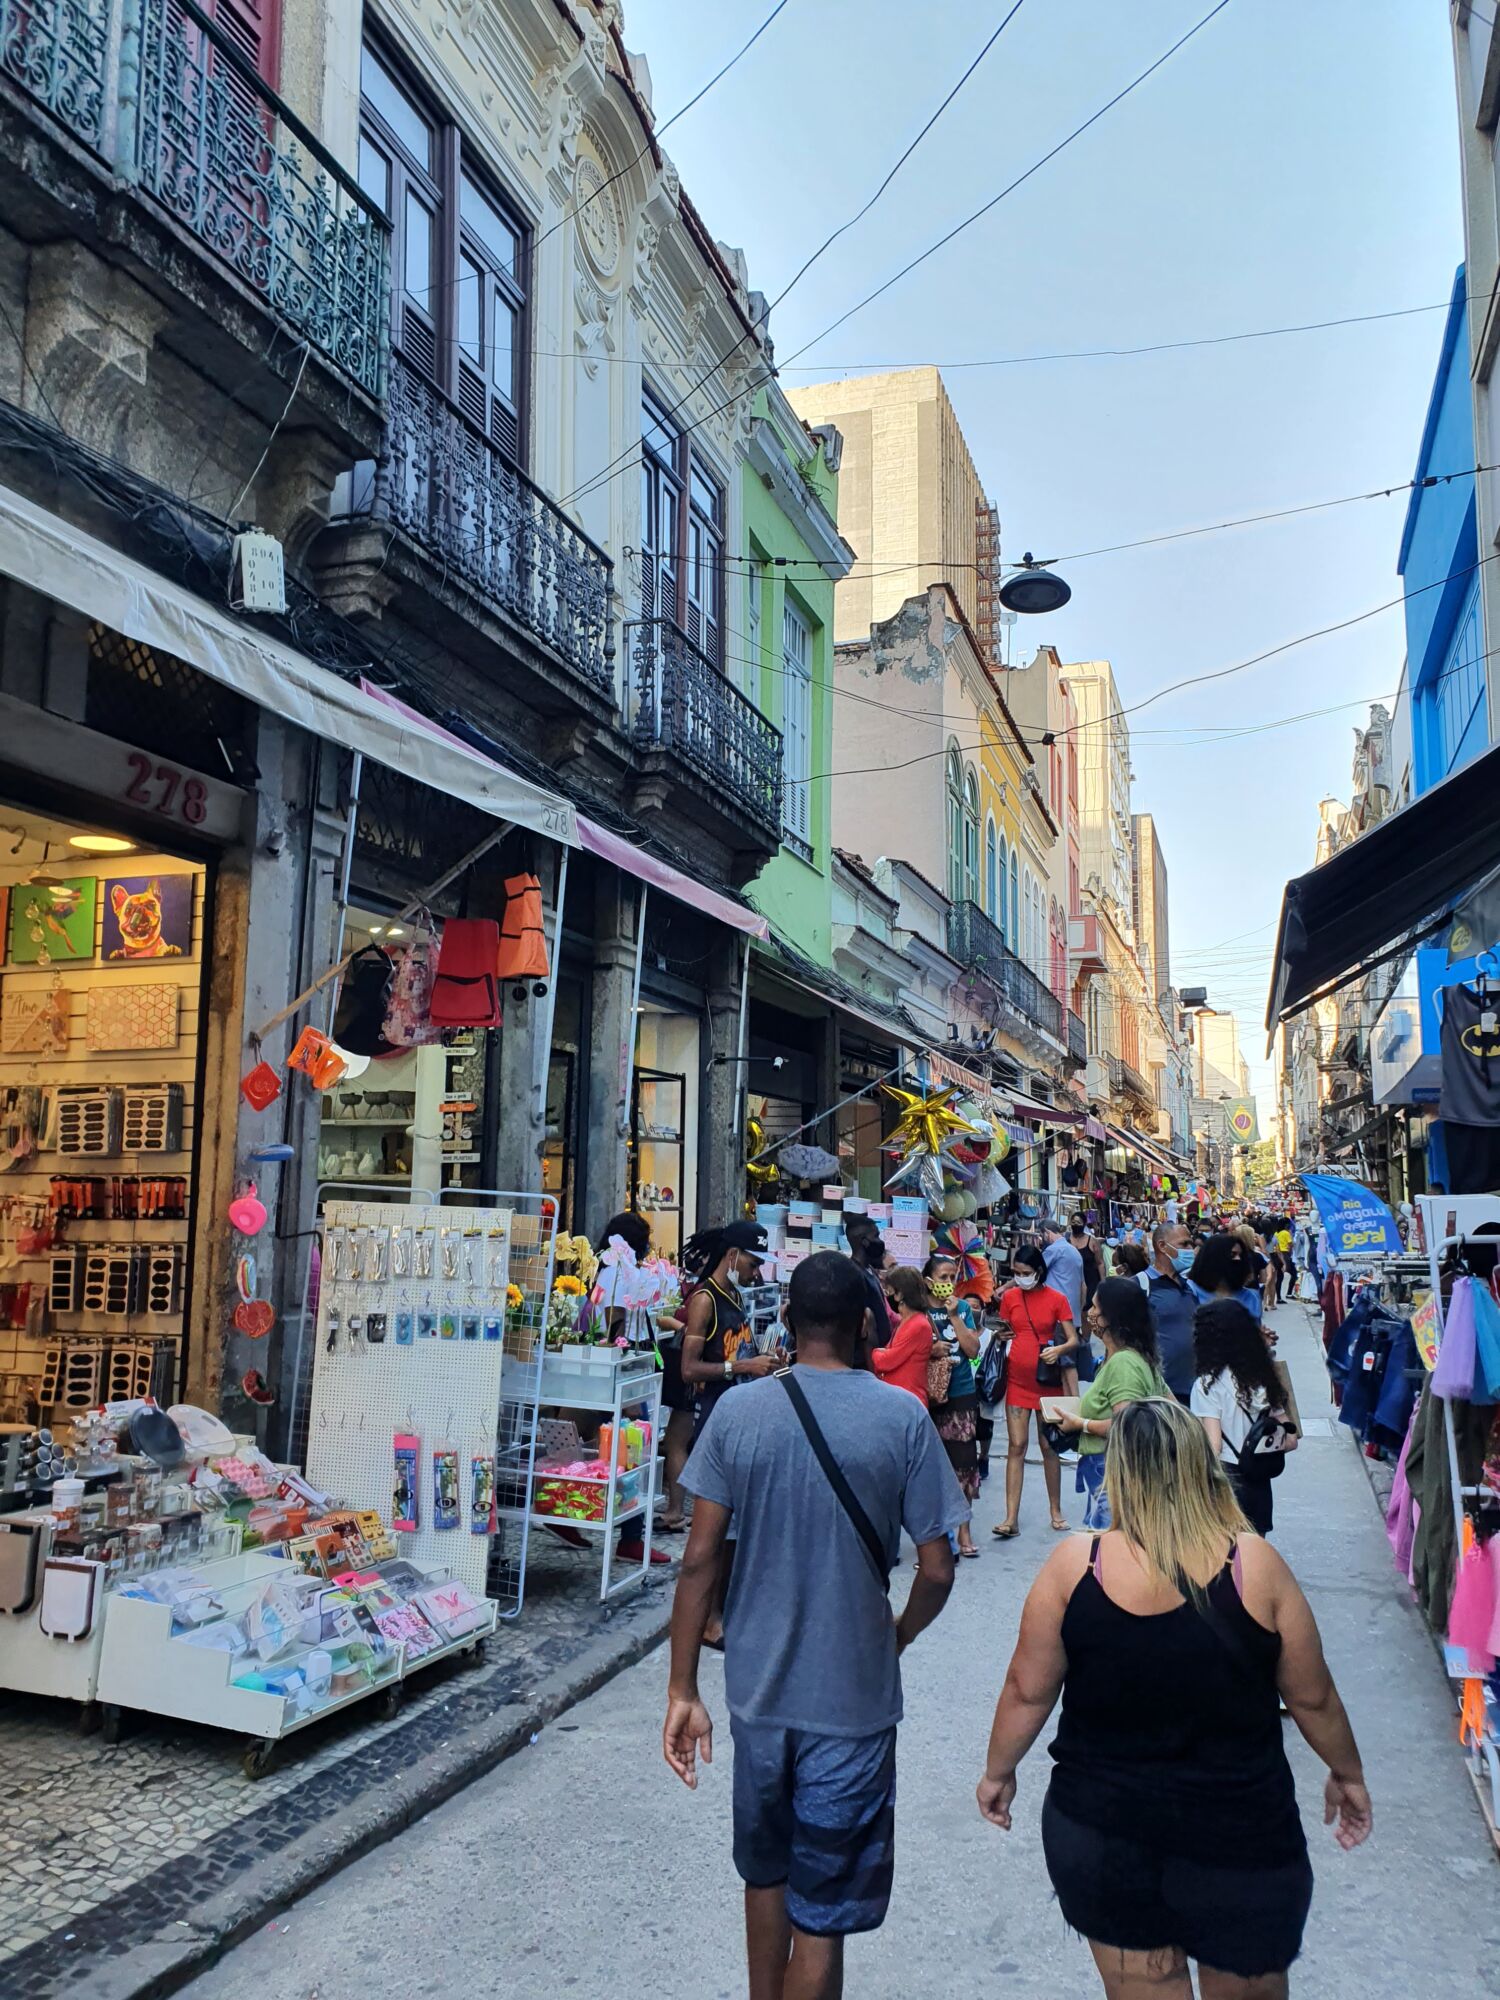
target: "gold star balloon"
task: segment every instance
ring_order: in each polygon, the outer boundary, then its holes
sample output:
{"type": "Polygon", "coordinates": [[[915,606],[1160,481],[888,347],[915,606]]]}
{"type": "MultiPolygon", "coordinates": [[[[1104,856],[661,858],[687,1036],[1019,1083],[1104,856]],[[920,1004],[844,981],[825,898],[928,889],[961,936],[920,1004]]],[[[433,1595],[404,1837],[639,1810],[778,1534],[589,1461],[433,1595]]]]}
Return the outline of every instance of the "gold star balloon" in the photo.
{"type": "Polygon", "coordinates": [[[881,1091],[900,1107],[901,1115],[888,1143],[908,1154],[919,1150],[937,1156],[946,1142],[956,1134],[971,1132],[974,1128],[951,1107],[956,1086],[946,1085],[926,1095],[891,1084],[881,1084],[881,1091]]]}

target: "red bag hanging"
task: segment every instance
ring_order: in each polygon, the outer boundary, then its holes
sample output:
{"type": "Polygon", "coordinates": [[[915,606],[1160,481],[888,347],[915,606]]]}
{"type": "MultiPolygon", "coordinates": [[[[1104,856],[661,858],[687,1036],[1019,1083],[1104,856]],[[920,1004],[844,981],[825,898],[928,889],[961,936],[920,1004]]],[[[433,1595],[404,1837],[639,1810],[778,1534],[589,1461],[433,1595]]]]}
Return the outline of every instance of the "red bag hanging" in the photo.
{"type": "Polygon", "coordinates": [[[522,874],[505,880],[507,901],[500,938],[498,969],[501,979],[544,979],[550,974],[542,919],[540,884],[536,875],[522,874]]]}
{"type": "Polygon", "coordinates": [[[493,919],[448,919],[444,926],[429,1011],[430,1021],[440,1028],[478,1027],[493,1028],[500,1024],[498,964],[499,927],[493,919]]]}

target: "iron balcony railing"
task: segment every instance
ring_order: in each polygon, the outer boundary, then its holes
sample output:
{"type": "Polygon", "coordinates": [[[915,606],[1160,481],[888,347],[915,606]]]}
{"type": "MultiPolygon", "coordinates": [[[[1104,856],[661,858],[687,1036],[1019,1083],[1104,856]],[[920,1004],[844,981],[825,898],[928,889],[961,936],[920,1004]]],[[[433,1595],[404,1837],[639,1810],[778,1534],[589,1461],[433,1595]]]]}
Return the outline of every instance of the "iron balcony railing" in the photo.
{"type": "Polygon", "coordinates": [[[950,956],[981,975],[1020,1013],[1059,1042],[1064,1039],[1064,1008],[1059,1000],[1007,945],[999,928],[975,902],[965,900],[950,905],[947,926],[950,956]]]}
{"type": "Polygon", "coordinates": [[[381,392],[388,311],[389,223],[354,180],[261,78],[236,45],[190,0],[0,0],[0,76],[15,83],[124,180],[134,183],[265,301],[295,333],[374,396],[381,392]]]}
{"type": "Polygon", "coordinates": [[[1085,1064],[1088,1056],[1086,1021],[1070,1009],[1066,1018],[1066,1038],[1069,1057],[1085,1064]]]}
{"type": "Polygon", "coordinates": [[[1144,1102],[1155,1103],[1154,1094],[1151,1086],[1140,1071],[1122,1057],[1110,1055],[1109,1062],[1112,1090],[1117,1095],[1131,1095],[1144,1102]]]}
{"type": "Polygon", "coordinates": [[[670,618],[656,617],[636,621],[631,629],[631,732],[637,744],[671,750],[704,782],[726,796],[773,840],[780,838],[783,803],[782,735],[670,618]]]}
{"type": "Polygon", "coordinates": [[[354,480],[355,503],[363,486],[373,516],[394,523],[438,563],[544,643],[598,691],[614,694],[613,567],[611,559],[487,439],[440,389],[393,355],[389,375],[385,442],[371,491],[367,481],[354,480]]]}

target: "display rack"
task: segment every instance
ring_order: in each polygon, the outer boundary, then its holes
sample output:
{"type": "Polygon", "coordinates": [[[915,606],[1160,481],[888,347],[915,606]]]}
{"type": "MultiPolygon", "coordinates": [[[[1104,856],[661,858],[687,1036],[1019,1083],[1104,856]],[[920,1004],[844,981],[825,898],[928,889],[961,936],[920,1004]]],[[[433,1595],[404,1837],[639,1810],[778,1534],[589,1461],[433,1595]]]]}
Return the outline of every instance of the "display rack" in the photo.
{"type": "Polygon", "coordinates": [[[505,1517],[525,1527],[573,1528],[598,1537],[601,1553],[600,1601],[604,1601],[640,1584],[650,1570],[654,1516],[661,1377],[651,1352],[627,1352],[619,1359],[620,1350],[600,1348],[597,1362],[546,1354],[540,1369],[539,1400],[548,1407],[606,1413],[616,1439],[628,1412],[643,1408],[651,1430],[651,1445],[639,1467],[626,1471],[619,1467],[617,1453],[611,1451],[606,1489],[603,1516],[597,1520],[576,1520],[534,1510],[532,1503],[537,1483],[548,1475],[535,1461],[535,1435],[525,1479],[508,1483],[516,1503],[501,1508],[505,1517]],[[623,1576],[615,1577],[617,1533],[624,1523],[640,1519],[642,1554],[640,1561],[627,1564],[623,1576]]]}
{"type": "Polygon", "coordinates": [[[657,1249],[663,1254],[675,1257],[681,1249],[686,1151],[685,1130],[687,1075],[648,1068],[637,1068],[634,1075],[631,1130],[631,1206],[652,1220],[657,1249]]]}

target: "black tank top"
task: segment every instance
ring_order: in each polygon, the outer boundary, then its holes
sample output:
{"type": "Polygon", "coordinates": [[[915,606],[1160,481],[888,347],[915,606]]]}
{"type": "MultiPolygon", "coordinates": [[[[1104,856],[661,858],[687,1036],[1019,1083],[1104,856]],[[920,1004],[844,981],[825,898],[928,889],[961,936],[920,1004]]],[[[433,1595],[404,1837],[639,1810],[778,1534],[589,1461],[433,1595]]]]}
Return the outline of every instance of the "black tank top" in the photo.
{"type": "MultiPolygon", "coordinates": [[[[711,1328],[705,1339],[702,1356],[705,1362],[719,1369],[728,1361],[735,1361],[750,1329],[748,1316],[739,1297],[731,1294],[710,1278],[704,1281],[698,1290],[709,1295],[713,1313],[711,1328]]],[[[716,1401],[736,1384],[723,1378],[697,1387],[698,1427],[700,1431],[716,1401]]]]}
{"type": "Polygon", "coordinates": [[[1095,1537],[1088,1567],[1070,1597],[1061,1628],[1067,1663],[1059,1729],[1049,1752],[1055,1761],[1050,1797],[1065,1816],[1097,1830],[1149,1843],[1160,1851],[1238,1866],[1279,1866],[1306,1851],[1290,1768],[1285,1755],[1276,1685],[1281,1639],[1249,1615],[1236,1588],[1232,1558],[1207,1588],[1213,1623],[1188,1602],[1159,1615],[1132,1614],[1111,1600],[1098,1576],[1100,1541],[1095,1537]]]}

